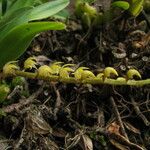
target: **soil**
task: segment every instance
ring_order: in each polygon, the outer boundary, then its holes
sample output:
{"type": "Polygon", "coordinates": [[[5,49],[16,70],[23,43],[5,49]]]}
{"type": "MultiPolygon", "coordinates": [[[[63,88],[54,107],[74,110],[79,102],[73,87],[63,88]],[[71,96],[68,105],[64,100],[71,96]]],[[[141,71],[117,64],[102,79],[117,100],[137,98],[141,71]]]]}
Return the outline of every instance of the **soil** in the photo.
{"type": "MultiPolygon", "coordinates": [[[[6,104],[3,103],[2,110],[7,114],[0,118],[0,149],[31,150],[56,150],[60,149],[83,150],[115,150],[119,149],[124,150],[141,150],[150,149],[150,85],[141,87],[123,86],[97,85],[82,85],[47,82],[40,80],[35,80],[27,79],[23,85],[12,88],[12,92],[8,95],[6,104]]],[[[101,71],[108,66],[115,68],[120,76],[125,76],[125,74],[130,68],[134,68],[138,70],[144,79],[150,78],[150,25],[147,19],[150,15],[142,13],[136,18],[124,16],[127,15],[121,12],[119,16],[112,21],[94,28],[87,29],[82,25],[81,21],[74,16],[72,5],[71,7],[72,16],[66,21],[67,29],[62,31],[48,31],[35,38],[25,54],[20,59],[20,67],[26,58],[32,56],[36,56],[40,65],[47,64],[54,61],[60,61],[66,63],[71,63],[88,67],[95,73],[101,71]]],[[[10,83],[12,79],[7,79],[7,82],[10,83]]]]}

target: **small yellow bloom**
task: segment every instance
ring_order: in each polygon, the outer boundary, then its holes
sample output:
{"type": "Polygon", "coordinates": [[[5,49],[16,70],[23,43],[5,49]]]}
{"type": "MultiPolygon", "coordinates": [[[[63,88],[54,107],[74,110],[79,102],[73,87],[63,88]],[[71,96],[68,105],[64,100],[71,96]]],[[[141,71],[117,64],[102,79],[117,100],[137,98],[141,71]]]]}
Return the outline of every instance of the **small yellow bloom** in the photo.
{"type": "Polygon", "coordinates": [[[30,69],[31,70],[33,68],[37,69],[36,66],[37,65],[36,58],[34,57],[29,57],[29,58],[25,60],[24,65],[24,69],[30,69]]]}
{"type": "Polygon", "coordinates": [[[69,67],[74,66],[74,64],[66,64],[62,66],[59,71],[59,77],[62,79],[70,78],[69,77],[70,72],[74,72],[75,71],[71,68],[68,67],[71,66],[69,67]]]}
{"type": "Polygon", "coordinates": [[[57,62],[50,64],[50,68],[52,69],[52,74],[58,75],[61,68],[61,64],[63,64],[63,62],[57,62]]]}
{"type": "Polygon", "coordinates": [[[74,73],[74,76],[76,80],[81,80],[82,78],[82,74],[84,70],[88,70],[90,68],[84,67],[80,67],[77,69],[76,70],[74,73]]]}
{"type": "Polygon", "coordinates": [[[51,74],[52,76],[52,72],[53,72],[51,68],[49,66],[45,65],[41,66],[38,70],[38,76],[37,74],[38,77],[44,79],[42,78],[46,78],[50,76],[51,74]]]}
{"type": "Polygon", "coordinates": [[[135,76],[141,79],[142,78],[141,75],[137,70],[133,69],[129,69],[127,73],[127,78],[129,79],[133,79],[134,77],[135,76]]]}
{"type": "Polygon", "coordinates": [[[7,63],[6,63],[3,68],[3,73],[4,77],[11,76],[15,75],[15,71],[18,70],[19,70],[19,66],[17,66],[17,61],[11,61],[7,63]]]}
{"type": "Polygon", "coordinates": [[[95,76],[91,71],[87,70],[83,70],[82,75],[82,80],[84,80],[90,78],[95,78],[95,76]]]}
{"type": "Polygon", "coordinates": [[[106,67],[103,72],[104,74],[104,78],[110,78],[112,74],[113,75],[118,76],[118,74],[116,70],[114,68],[110,67],[106,67]]]}
{"type": "Polygon", "coordinates": [[[104,78],[104,73],[99,73],[99,75],[98,73],[96,77],[102,79],[104,78]]]}

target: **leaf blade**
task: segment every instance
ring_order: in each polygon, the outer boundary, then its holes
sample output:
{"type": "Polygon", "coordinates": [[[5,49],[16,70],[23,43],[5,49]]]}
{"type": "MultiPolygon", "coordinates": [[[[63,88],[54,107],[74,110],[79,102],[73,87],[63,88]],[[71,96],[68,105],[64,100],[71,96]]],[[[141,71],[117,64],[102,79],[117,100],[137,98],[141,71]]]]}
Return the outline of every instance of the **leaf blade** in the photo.
{"type": "Polygon", "coordinates": [[[28,23],[18,26],[12,30],[12,31],[7,34],[5,38],[0,41],[0,53],[1,51],[0,60],[0,67],[1,69],[3,65],[9,61],[16,59],[24,52],[29,45],[32,40],[36,34],[37,34],[43,31],[50,30],[61,30],[65,28],[65,26],[63,23],[57,22],[35,22],[31,23],[28,23]]]}
{"type": "Polygon", "coordinates": [[[29,19],[30,21],[37,20],[41,19],[46,18],[53,15],[57,13],[67,6],[69,3],[69,1],[67,0],[55,0],[57,1],[48,2],[43,4],[36,7],[31,11],[29,15],[29,19]]]}
{"type": "Polygon", "coordinates": [[[112,3],[112,7],[117,7],[122,9],[127,10],[129,9],[130,5],[128,2],[124,1],[116,1],[112,3]]]}
{"type": "Polygon", "coordinates": [[[19,9],[23,8],[24,7],[29,7],[34,5],[35,1],[36,0],[17,0],[8,10],[6,14],[7,15],[8,15],[19,9]]]}
{"type": "Polygon", "coordinates": [[[0,23],[0,31],[1,29],[0,36],[0,40],[2,40],[8,32],[16,26],[19,25],[26,23],[30,21],[32,21],[46,18],[51,16],[57,13],[67,6],[69,2],[68,0],[56,0],[54,1],[45,3],[41,5],[37,6],[33,8],[28,6],[28,7],[21,8],[18,10],[17,10],[4,18],[3,19],[0,23]],[[12,20],[10,21],[9,21],[9,17],[12,20]],[[7,26],[5,25],[8,24],[7,26]],[[18,16],[17,14],[18,12],[18,16]],[[7,23],[9,22],[9,24],[7,23]],[[5,28],[2,28],[3,27],[5,28]]]}

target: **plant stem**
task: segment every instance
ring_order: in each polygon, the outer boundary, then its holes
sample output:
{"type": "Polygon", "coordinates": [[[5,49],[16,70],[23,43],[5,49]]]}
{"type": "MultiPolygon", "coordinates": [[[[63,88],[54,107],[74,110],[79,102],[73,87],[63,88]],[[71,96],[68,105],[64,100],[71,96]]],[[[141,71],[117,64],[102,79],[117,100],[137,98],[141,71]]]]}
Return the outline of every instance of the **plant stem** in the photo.
{"type": "Polygon", "coordinates": [[[104,80],[100,78],[90,78],[83,80],[77,80],[73,77],[65,78],[60,78],[60,77],[55,75],[51,75],[47,77],[38,77],[38,73],[33,73],[29,72],[17,71],[19,70],[15,71],[15,75],[17,76],[21,76],[27,78],[35,79],[39,79],[47,81],[61,82],[66,83],[83,84],[91,84],[96,85],[100,84],[117,85],[123,85],[136,86],[140,86],[149,85],[150,83],[150,79],[142,80],[137,80],[139,81],[134,80],[130,80],[126,81],[127,80],[122,81],[114,79],[111,79],[107,78],[104,80]]]}

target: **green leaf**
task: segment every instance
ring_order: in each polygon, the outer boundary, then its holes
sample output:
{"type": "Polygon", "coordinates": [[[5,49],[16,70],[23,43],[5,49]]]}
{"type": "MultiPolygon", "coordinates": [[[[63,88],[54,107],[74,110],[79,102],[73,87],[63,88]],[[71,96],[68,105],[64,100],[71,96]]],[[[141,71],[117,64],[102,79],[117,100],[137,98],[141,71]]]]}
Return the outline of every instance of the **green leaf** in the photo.
{"type": "Polygon", "coordinates": [[[69,11],[65,9],[63,9],[63,10],[52,16],[55,17],[53,18],[60,19],[64,20],[70,17],[69,11]]]}
{"type": "Polygon", "coordinates": [[[10,14],[15,11],[24,7],[26,7],[33,6],[36,0],[17,0],[8,10],[6,14],[6,15],[10,14]]]}
{"type": "Polygon", "coordinates": [[[2,15],[4,15],[7,9],[7,0],[2,0],[2,15]]]}
{"type": "MultiPolygon", "coordinates": [[[[12,5],[10,8],[11,8],[6,15],[3,16],[0,21],[0,49],[1,53],[0,60],[0,68],[7,62],[15,59],[19,57],[26,49],[29,45],[31,41],[34,37],[37,34],[43,31],[51,29],[53,30],[57,30],[64,29],[64,24],[60,23],[46,23],[39,22],[29,23],[30,21],[39,20],[55,15],[57,13],[67,6],[69,2],[69,0],[57,0],[39,5],[35,7],[32,7],[31,1],[32,0],[17,0],[14,4],[14,1],[12,5]],[[14,45],[9,45],[12,44],[14,45]]],[[[34,1],[36,0],[32,1],[32,2],[36,2],[34,1]]]]}
{"type": "Polygon", "coordinates": [[[13,14],[9,16],[4,18],[0,23],[0,32],[1,30],[0,35],[0,40],[1,40],[5,37],[8,32],[18,25],[20,25],[28,22],[28,18],[27,16],[26,18],[27,14],[31,8],[32,7],[24,7],[26,8],[22,8],[12,13],[13,14]]]}
{"type": "Polygon", "coordinates": [[[143,8],[143,6],[144,0],[132,0],[130,6],[129,11],[132,15],[136,17],[137,16],[139,15],[143,8]]]}
{"type": "Polygon", "coordinates": [[[23,19],[24,20],[23,16],[24,17],[28,11],[29,10],[33,9],[31,8],[33,7],[23,7],[25,8],[18,9],[18,10],[11,13],[11,15],[8,15],[4,17],[0,20],[0,30],[2,31],[1,27],[2,28],[3,27],[7,27],[5,26],[12,22],[16,22],[17,25],[17,21],[18,23],[20,19],[21,21],[22,19],[23,18],[23,19]]]}
{"type": "Polygon", "coordinates": [[[50,16],[54,15],[60,11],[64,8],[69,4],[69,1],[67,0],[55,0],[57,1],[48,2],[38,6],[31,10],[31,12],[29,14],[29,19],[30,21],[35,20],[37,20],[49,17],[50,16]]]}
{"type": "Polygon", "coordinates": [[[55,22],[34,22],[32,23],[27,23],[16,27],[7,34],[0,42],[0,54],[1,52],[0,59],[0,67],[1,69],[3,65],[9,61],[17,59],[27,48],[31,42],[35,35],[43,31],[50,30],[61,30],[65,28],[65,26],[63,23],[55,22]]]}
{"type": "Polygon", "coordinates": [[[0,36],[0,40],[13,28],[18,25],[20,25],[26,23],[30,21],[43,19],[51,16],[54,15],[60,11],[68,5],[69,1],[67,0],[57,0],[55,1],[54,1],[42,4],[42,5],[37,6],[33,8],[28,6],[29,7],[20,8],[22,9],[17,10],[9,15],[6,16],[1,20],[0,25],[0,31],[1,29],[0,36]],[[3,27],[5,28],[2,28],[3,27]]]}
{"type": "Polygon", "coordinates": [[[117,7],[123,9],[124,10],[128,10],[130,6],[130,4],[128,2],[124,1],[117,1],[113,2],[111,6],[113,7],[117,7]]]}

